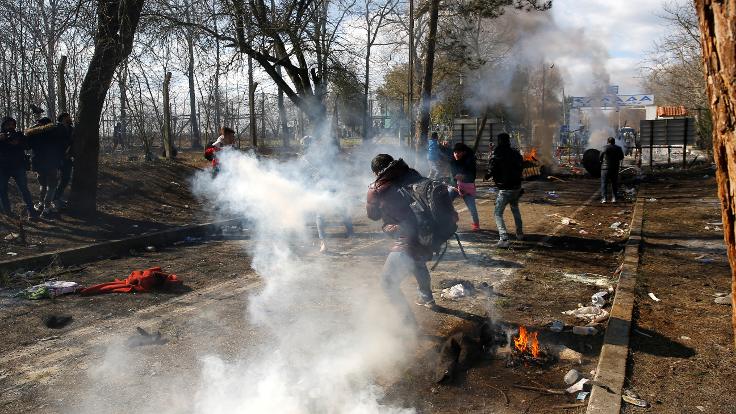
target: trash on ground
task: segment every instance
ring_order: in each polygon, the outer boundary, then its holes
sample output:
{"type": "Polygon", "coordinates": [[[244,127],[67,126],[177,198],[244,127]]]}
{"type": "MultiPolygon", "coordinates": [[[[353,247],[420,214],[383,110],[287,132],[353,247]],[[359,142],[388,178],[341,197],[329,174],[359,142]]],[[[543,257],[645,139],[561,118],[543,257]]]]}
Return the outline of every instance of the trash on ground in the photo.
{"type": "Polygon", "coordinates": [[[554,332],[562,332],[562,331],[564,328],[564,324],[562,321],[558,320],[554,320],[551,324],[550,326],[550,330],[554,332]]]}
{"type": "Polygon", "coordinates": [[[657,298],[654,293],[650,292],[648,295],[650,298],[656,302],[660,302],[662,300],[658,298],[657,298]]]}
{"type": "Polygon", "coordinates": [[[115,279],[114,281],[100,284],[86,288],[79,292],[83,295],[88,295],[106,293],[117,293],[148,292],[154,290],[167,290],[180,287],[182,283],[175,274],[169,274],[162,272],[161,267],[155,267],[144,271],[135,270],[124,280],[115,279]]]}
{"type": "Polygon", "coordinates": [[[584,235],[588,234],[589,233],[585,230],[581,230],[580,229],[579,234],[584,235]]]}
{"type": "Polygon", "coordinates": [[[646,408],[650,405],[646,401],[642,399],[635,393],[630,390],[625,390],[622,396],[623,401],[630,404],[644,408],[646,408]]]}
{"type": "Polygon", "coordinates": [[[561,313],[568,315],[573,316],[579,319],[586,320],[592,323],[599,323],[606,320],[609,316],[609,312],[596,306],[587,306],[585,307],[581,307],[576,309],[563,312],[561,313]]]}
{"type": "Polygon", "coordinates": [[[162,345],[167,344],[168,340],[162,337],[160,331],[155,334],[155,335],[148,332],[144,329],[136,326],[136,328],[138,335],[134,335],[127,340],[127,347],[133,347],[151,345],[162,345]]]}
{"type": "Polygon", "coordinates": [[[566,225],[575,225],[579,224],[573,219],[568,217],[563,217],[561,220],[561,224],[566,225]]]}
{"type": "Polygon", "coordinates": [[[150,252],[154,252],[156,251],[156,247],[154,246],[147,246],[146,249],[146,251],[150,252]]]}
{"type": "Polygon", "coordinates": [[[655,198],[649,198],[647,199],[646,200],[646,201],[651,202],[655,202],[658,200],[655,198]]]}
{"type": "Polygon", "coordinates": [[[615,222],[610,225],[611,230],[612,229],[619,229],[622,223],[620,222],[615,222]]]}
{"type": "Polygon", "coordinates": [[[66,326],[73,321],[73,316],[63,315],[49,315],[43,318],[44,325],[48,328],[53,329],[60,329],[66,326]]]}
{"type": "Polygon", "coordinates": [[[691,338],[687,336],[681,336],[680,339],[685,340],[691,340],[691,338]]]}
{"type": "Polygon", "coordinates": [[[727,292],[717,292],[712,296],[716,297],[720,297],[727,296],[730,294],[727,292]]]}
{"type": "Polygon", "coordinates": [[[567,182],[567,181],[554,176],[550,176],[552,175],[546,177],[548,178],[546,179],[550,180],[563,182],[567,182]]]}
{"type": "Polygon", "coordinates": [[[596,328],[588,326],[573,326],[572,333],[578,335],[587,336],[591,336],[595,335],[599,332],[596,328]]]}
{"type": "Polygon", "coordinates": [[[18,253],[10,251],[6,252],[7,255],[13,256],[17,256],[18,254],[18,253]]]}
{"type": "Polygon", "coordinates": [[[584,401],[588,396],[590,393],[585,391],[581,391],[577,394],[576,399],[577,400],[584,401]]]}
{"type": "Polygon", "coordinates": [[[76,292],[83,288],[77,282],[58,281],[50,281],[29,287],[18,293],[17,296],[32,300],[37,300],[45,298],[52,298],[66,294],[76,292]]]}
{"type": "Polygon", "coordinates": [[[15,240],[16,239],[20,237],[21,236],[17,233],[10,233],[4,237],[4,240],[9,241],[15,240]]]}
{"type": "Polygon", "coordinates": [[[568,385],[572,385],[576,383],[582,376],[580,372],[575,369],[571,369],[565,374],[564,378],[564,382],[568,385]]]}
{"type": "Polygon", "coordinates": [[[460,283],[459,283],[449,288],[443,289],[442,294],[441,292],[441,297],[447,299],[458,299],[469,295],[470,291],[460,283]]]}
{"type": "Polygon", "coordinates": [[[606,290],[607,291],[601,291],[592,295],[591,300],[592,304],[595,306],[600,307],[604,307],[607,303],[607,299],[610,293],[606,290]]]}
{"type": "Polygon", "coordinates": [[[582,353],[576,351],[563,345],[553,346],[550,352],[557,356],[560,361],[571,361],[582,365],[582,353]]]}
{"type": "Polygon", "coordinates": [[[715,298],[714,301],[716,304],[725,305],[731,305],[732,303],[732,297],[729,293],[729,295],[715,298]]]}
{"type": "Polygon", "coordinates": [[[611,284],[611,280],[607,276],[591,273],[568,273],[563,273],[563,277],[572,281],[588,285],[592,285],[600,287],[609,287],[611,284]]]}
{"type": "Polygon", "coordinates": [[[584,378],[582,378],[576,383],[572,385],[566,389],[566,392],[570,394],[576,394],[581,391],[585,391],[584,390],[585,385],[591,380],[584,378]]]}
{"type": "Polygon", "coordinates": [[[559,194],[558,194],[554,191],[547,191],[546,194],[549,198],[559,198],[559,194]]]}

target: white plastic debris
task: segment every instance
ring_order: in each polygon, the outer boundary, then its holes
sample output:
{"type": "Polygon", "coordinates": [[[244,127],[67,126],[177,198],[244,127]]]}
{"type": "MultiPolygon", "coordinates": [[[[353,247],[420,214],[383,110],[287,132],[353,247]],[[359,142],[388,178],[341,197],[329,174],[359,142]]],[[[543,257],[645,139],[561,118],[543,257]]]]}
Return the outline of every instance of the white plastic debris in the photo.
{"type": "Polygon", "coordinates": [[[441,294],[441,297],[447,299],[456,299],[461,298],[467,296],[469,292],[465,288],[462,284],[459,283],[451,287],[444,289],[441,294]]]}
{"type": "Polygon", "coordinates": [[[596,306],[588,306],[584,307],[581,307],[577,309],[563,312],[561,313],[568,315],[573,316],[579,319],[586,320],[592,323],[598,323],[604,321],[608,318],[609,314],[607,311],[596,306]]]}
{"type": "Polygon", "coordinates": [[[573,334],[584,336],[592,336],[596,335],[598,332],[597,328],[586,326],[574,326],[572,330],[573,334]]]}
{"type": "Polygon", "coordinates": [[[732,301],[732,297],[730,293],[729,295],[717,297],[713,300],[716,304],[725,305],[731,305],[732,301]]]}
{"type": "Polygon", "coordinates": [[[576,397],[576,400],[583,401],[587,398],[590,393],[588,392],[582,391],[578,393],[576,397]]]}
{"type": "Polygon", "coordinates": [[[655,198],[649,198],[645,200],[648,202],[655,202],[658,200],[655,198]]]}
{"type": "Polygon", "coordinates": [[[155,246],[147,246],[146,249],[146,251],[151,252],[155,252],[156,250],[155,246]]]}
{"type": "Polygon", "coordinates": [[[593,305],[599,307],[603,307],[606,305],[607,301],[607,297],[609,296],[609,292],[607,291],[601,291],[591,296],[591,301],[593,305]]]}
{"type": "Polygon", "coordinates": [[[611,230],[612,229],[619,229],[620,225],[621,227],[621,222],[615,222],[610,225],[611,230]]]}
{"type": "Polygon", "coordinates": [[[661,301],[660,299],[656,297],[654,293],[650,292],[648,295],[650,298],[656,302],[660,302],[661,301]]]}
{"type": "Polygon", "coordinates": [[[62,281],[49,281],[42,284],[47,287],[49,292],[49,296],[52,297],[60,296],[61,295],[75,292],[81,289],[81,287],[78,282],[62,281]]]}
{"type": "Polygon", "coordinates": [[[5,253],[8,255],[11,256],[17,256],[18,254],[18,253],[10,251],[5,253]]]}
{"type": "Polygon", "coordinates": [[[591,380],[584,378],[583,378],[573,385],[572,385],[566,389],[566,392],[570,394],[575,394],[584,390],[584,386],[591,380]]]}
{"type": "Polygon", "coordinates": [[[582,376],[580,372],[575,369],[571,369],[565,374],[564,378],[564,382],[568,385],[572,385],[576,383],[581,377],[582,376]]]}
{"type": "Polygon", "coordinates": [[[648,407],[650,405],[646,401],[642,399],[635,393],[630,390],[625,390],[622,396],[623,401],[636,406],[644,408],[648,407]]]}
{"type": "Polygon", "coordinates": [[[563,217],[561,220],[561,224],[566,225],[574,225],[578,224],[574,219],[567,217],[563,217]]]}

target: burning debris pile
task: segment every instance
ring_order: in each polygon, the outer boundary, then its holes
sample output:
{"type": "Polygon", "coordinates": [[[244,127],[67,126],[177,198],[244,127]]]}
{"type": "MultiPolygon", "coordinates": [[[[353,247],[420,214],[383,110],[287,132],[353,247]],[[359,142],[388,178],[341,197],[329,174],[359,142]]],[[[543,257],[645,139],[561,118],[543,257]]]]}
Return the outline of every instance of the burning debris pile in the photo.
{"type": "Polygon", "coordinates": [[[536,177],[540,176],[542,173],[542,164],[539,160],[537,154],[537,148],[533,147],[529,151],[524,153],[523,157],[522,168],[522,178],[525,180],[536,177]]]}
{"type": "Polygon", "coordinates": [[[542,350],[538,338],[538,332],[528,330],[523,326],[519,326],[518,337],[513,338],[513,347],[507,358],[506,363],[506,367],[514,367],[522,365],[548,366],[556,361],[556,358],[546,350],[542,350]]]}

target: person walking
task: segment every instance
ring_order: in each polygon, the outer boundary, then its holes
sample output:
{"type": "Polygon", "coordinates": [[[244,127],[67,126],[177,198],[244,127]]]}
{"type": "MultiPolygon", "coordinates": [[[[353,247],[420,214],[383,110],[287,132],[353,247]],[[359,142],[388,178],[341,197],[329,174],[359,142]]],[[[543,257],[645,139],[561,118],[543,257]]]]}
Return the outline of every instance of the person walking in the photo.
{"type": "Polygon", "coordinates": [[[381,286],[391,302],[399,310],[406,324],[416,327],[416,320],[410,307],[400,289],[401,282],[409,274],[413,275],[418,285],[418,305],[433,309],[435,304],[431,287],[431,279],[426,263],[432,256],[431,249],[421,246],[417,238],[417,220],[410,206],[410,201],[404,194],[403,188],[425,179],[417,171],[411,168],[401,159],[396,160],[389,154],[379,154],[371,161],[371,168],[377,179],[370,185],[367,195],[366,208],[368,219],[375,221],[382,220],[384,233],[394,239],[394,243],[386,259],[381,276],[381,286]]]}
{"type": "Polygon", "coordinates": [[[624,154],[622,148],[615,144],[615,140],[612,136],[608,138],[608,143],[604,148],[600,155],[601,169],[601,186],[600,190],[601,194],[601,203],[607,203],[607,191],[608,183],[610,182],[612,189],[611,203],[617,203],[618,185],[618,175],[621,162],[624,158],[624,154]]]}
{"type": "Polygon", "coordinates": [[[72,177],[74,161],[72,136],[73,130],[73,122],[70,113],[62,113],[57,118],[56,130],[62,145],[63,155],[63,160],[59,172],[59,182],[54,194],[54,204],[59,208],[63,208],[67,205],[63,195],[72,177]]]}
{"type": "Polygon", "coordinates": [[[33,127],[26,129],[25,134],[32,150],[32,165],[37,174],[37,178],[40,188],[39,203],[37,203],[36,208],[42,218],[51,218],[59,212],[54,204],[55,192],[58,185],[58,174],[63,162],[64,155],[66,148],[66,142],[58,134],[55,126],[49,118],[44,117],[39,119],[33,127]]]}
{"type": "Polygon", "coordinates": [[[450,195],[453,200],[459,196],[462,197],[470,213],[472,221],[472,225],[471,229],[474,233],[480,230],[479,221],[475,198],[476,194],[476,188],[475,184],[476,174],[476,162],[474,150],[462,143],[456,143],[453,148],[453,157],[450,162],[451,178],[455,185],[450,190],[450,195]]]}
{"type": "Polygon", "coordinates": [[[502,133],[497,136],[498,143],[492,154],[486,179],[492,178],[498,190],[497,195],[494,214],[499,235],[498,248],[506,248],[510,245],[506,226],[503,215],[507,205],[510,205],[515,224],[517,240],[523,240],[524,236],[522,219],[518,203],[523,192],[522,185],[522,157],[518,150],[511,147],[510,136],[506,133],[502,133]]]}
{"type": "Polygon", "coordinates": [[[10,178],[13,178],[26,207],[29,220],[34,220],[39,216],[34,208],[32,198],[28,186],[26,174],[27,168],[25,154],[26,139],[22,133],[16,130],[17,126],[16,120],[11,117],[4,117],[0,124],[0,208],[2,213],[12,217],[12,210],[8,193],[8,186],[10,178]]]}

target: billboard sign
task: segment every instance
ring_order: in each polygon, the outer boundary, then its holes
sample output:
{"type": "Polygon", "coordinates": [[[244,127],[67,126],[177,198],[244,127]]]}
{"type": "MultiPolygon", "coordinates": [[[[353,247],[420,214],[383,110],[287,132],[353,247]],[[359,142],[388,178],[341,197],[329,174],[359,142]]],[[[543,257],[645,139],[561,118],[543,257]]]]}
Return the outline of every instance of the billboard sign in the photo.
{"type": "Polygon", "coordinates": [[[623,95],[614,95],[613,94],[600,97],[571,97],[572,101],[572,108],[599,107],[605,108],[608,107],[645,106],[652,105],[654,104],[654,94],[623,95]]]}

